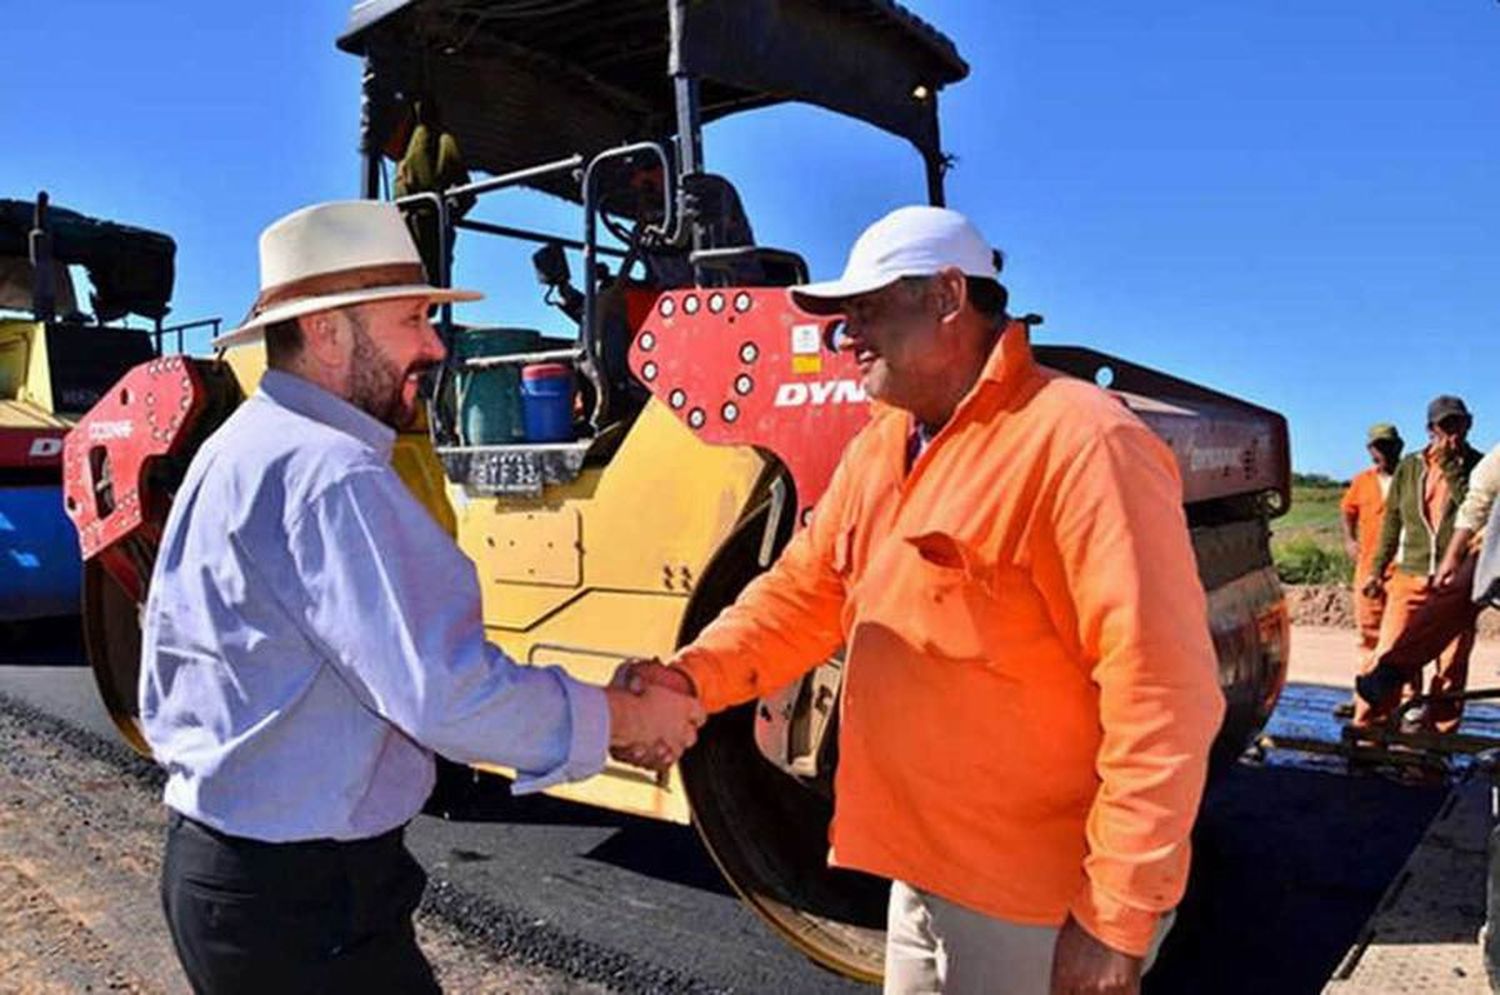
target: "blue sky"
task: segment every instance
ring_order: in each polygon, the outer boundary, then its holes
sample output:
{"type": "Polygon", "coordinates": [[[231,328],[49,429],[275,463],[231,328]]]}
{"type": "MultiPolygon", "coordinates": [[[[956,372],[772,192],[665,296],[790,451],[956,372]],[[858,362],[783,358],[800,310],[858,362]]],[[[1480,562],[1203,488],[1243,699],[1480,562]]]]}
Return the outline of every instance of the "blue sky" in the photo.
{"type": "MultiPolygon", "coordinates": [[[[1126,5],[1108,0],[909,0],[909,6],[955,39],[974,72],[942,96],[945,146],[958,157],[948,194],[1008,256],[1007,278],[1017,308],[1046,315],[1038,340],[1084,344],[1257,401],[1289,416],[1297,468],[1346,476],[1364,464],[1363,428],[1374,420],[1394,420],[1419,443],[1426,400],[1439,391],[1462,394],[1476,413],[1475,442],[1485,448],[1500,437],[1500,5],[1491,0],[1272,0],[1231,4],[1168,0],[1126,5]]],[[[10,0],[6,5],[6,84],[0,88],[0,196],[24,197],[45,186],[62,205],[170,232],[179,243],[175,318],[242,314],[257,286],[255,236],[272,219],[307,202],[357,195],[358,61],[333,49],[348,5],[324,0],[206,3],[183,0],[10,0]]],[[[707,165],[738,183],[761,242],[802,250],[817,277],[836,273],[855,234],[883,211],[924,197],[919,159],[903,142],[810,108],[785,106],[713,125],[706,136],[707,165]]],[[[544,321],[524,253],[461,252],[458,277],[492,293],[479,314],[489,320],[544,321]]],[[[559,205],[521,194],[485,210],[498,220],[576,226],[559,205]]]]}

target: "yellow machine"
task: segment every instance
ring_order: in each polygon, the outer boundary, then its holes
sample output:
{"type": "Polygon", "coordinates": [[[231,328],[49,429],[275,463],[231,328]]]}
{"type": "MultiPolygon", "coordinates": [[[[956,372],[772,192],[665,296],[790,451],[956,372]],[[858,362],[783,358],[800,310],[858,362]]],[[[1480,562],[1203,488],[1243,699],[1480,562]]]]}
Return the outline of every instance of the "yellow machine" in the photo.
{"type": "Polygon", "coordinates": [[[81,568],[76,534],[62,510],[61,459],[64,434],[128,368],[155,353],[161,330],[171,291],[174,244],[166,235],[91,218],[51,205],[44,191],[33,201],[0,199],[0,623],[78,614],[81,568]],[[91,314],[81,312],[68,267],[84,270],[92,287],[91,314]],[[117,320],[130,313],[158,320],[158,335],[125,327],[117,320]]]}
{"type": "MultiPolygon", "coordinates": [[[[469,326],[440,315],[451,361],[433,391],[425,428],[399,441],[396,469],[476,564],[490,639],[527,664],[560,664],[579,677],[601,683],[628,657],[666,656],[689,640],[771,562],[819,497],[843,446],[867,416],[851,358],[830,348],[837,321],[799,313],[780,288],[807,278],[801,256],[757,244],[732,183],[703,169],[702,123],[740,110],[800,99],[863,120],[911,142],[927,166],[927,201],[941,205],[946,160],[938,141],[937,93],[968,73],[950,40],[887,0],[585,0],[559,5],[403,0],[355,6],[341,47],[364,58],[365,195],[378,197],[389,160],[437,147],[487,178],[434,190],[412,180],[441,170],[404,161],[398,200],[443,283],[455,239],[485,236],[533,243],[536,275],[577,336],[547,336],[532,328],[469,326]],[[567,236],[478,219],[492,192],[520,187],[555,194],[582,209],[582,233],[567,236]],[[562,434],[533,431],[527,378],[561,371],[577,384],[562,434]],[[418,100],[440,140],[410,141],[418,100]],[[582,256],[582,289],[572,286],[566,252],[582,256]]],[[[863,980],[880,976],[885,883],[825,866],[841,669],[836,658],[780,694],[714,718],[678,769],[662,779],[625,765],[551,793],[576,801],[695,825],[727,879],[772,926],[818,962],[863,980]]],[[[1169,442],[1178,457],[1230,713],[1218,748],[1234,756],[1267,718],[1285,677],[1287,617],[1269,555],[1267,518],[1285,508],[1290,476],[1285,421],[1270,411],[1088,350],[1038,347],[1042,363],[1110,386],[1169,442]]],[[[135,743],[136,613],[171,483],[206,430],[258,380],[265,357],[253,344],[217,360],[178,360],[131,376],[187,375],[192,415],[180,438],[151,451],[102,446],[92,464],[78,445],[75,520],[85,534],[88,648],[105,699],[125,735],[135,743]],[[128,521],[91,505],[102,471],[112,473],[111,505],[148,508],[128,521]]],[[[98,411],[99,419],[145,417],[129,404],[98,411]]]]}

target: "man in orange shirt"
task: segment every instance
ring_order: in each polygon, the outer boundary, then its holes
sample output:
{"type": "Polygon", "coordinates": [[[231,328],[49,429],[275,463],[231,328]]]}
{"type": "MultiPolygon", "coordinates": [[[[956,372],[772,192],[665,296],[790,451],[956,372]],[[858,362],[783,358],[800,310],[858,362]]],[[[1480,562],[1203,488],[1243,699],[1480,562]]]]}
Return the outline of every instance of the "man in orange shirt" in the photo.
{"type": "Polygon", "coordinates": [[[668,666],[638,663],[623,678],[668,683],[697,694],[711,712],[776,691],[846,646],[830,863],[892,878],[886,954],[887,992],[1134,993],[1186,885],[1190,835],[1224,705],[1174,459],[1167,447],[1115,398],[1088,383],[1039,368],[1031,354],[1026,325],[1008,320],[991,248],[961,214],[937,207],[896,210],[860,235],[841,280],[792,288],[794,301],[813,313],[841,313],[874,408],[872,421],[849,445],[812,518],[774,565],[668,666]]]}
{"type": "MultiPolygon", "coordinates": [[[[1386,600],[1384,589],[1365,590],[1378,548],[1386,501],[1393,473],[1401,456],[1403,442],[1394,424],[1378,423],[1370,428],[1367,437],[1367,448],[1374,465],[1355,475],[1340,503],[1348,553],[1355,564],[1353,584],[1355,612],[1360,640],[1360,673],[1371,667],[1371,656],[1377,644],[1386,600]]],[[[1344,718],[1354,713],[1354,703],[1350,701],[1339,705],[1334,713],[1344,718]]]]}

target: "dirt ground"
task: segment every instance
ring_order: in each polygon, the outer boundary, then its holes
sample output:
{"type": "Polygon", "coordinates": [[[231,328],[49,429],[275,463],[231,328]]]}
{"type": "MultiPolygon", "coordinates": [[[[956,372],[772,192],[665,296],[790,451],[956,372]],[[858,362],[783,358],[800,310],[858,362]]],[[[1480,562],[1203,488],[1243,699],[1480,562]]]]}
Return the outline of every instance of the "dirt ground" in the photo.
{"type": "MultiPolygon", "coordinates": [[[[1291,634],[1290,662],[1288,680],[1295,683],[1351,688],[1353,677],[1362,664],[1354,630],[1328,626],[1294,625],[1291,634]]],[[[1500,640],[1484,639],[1477,642],[1471,658],[1468,686],[1470,690],[1484,690],[1500,688],[1500,640]]]]}
{"type": "MultiPolygon", "coordinates": [[[[1353,629],[1355,625],[1352,590],[1343,585],[1286,585],[1286,591],[1293,625],[1301,625],[1353,629]]],[[[1500,640],[1500,611],[1488,610],[1479,615],[1479,633],[1481,639],[1500,640]]]]}
{"type": "MultiPolygon", "coordinates": [[[[0,710],[0,995],[73,995],[97,992],[172,995],[188,991],[159,911],[157,888],[164,819],[156,786],[145,776],[135,777],[0,710]]],[[[418,917],[419,937],[446,991],[460,993],[604,992],[604,988],[579,984],[557,974],[504,961],[469,944],[432,916],[418,917]]]]}

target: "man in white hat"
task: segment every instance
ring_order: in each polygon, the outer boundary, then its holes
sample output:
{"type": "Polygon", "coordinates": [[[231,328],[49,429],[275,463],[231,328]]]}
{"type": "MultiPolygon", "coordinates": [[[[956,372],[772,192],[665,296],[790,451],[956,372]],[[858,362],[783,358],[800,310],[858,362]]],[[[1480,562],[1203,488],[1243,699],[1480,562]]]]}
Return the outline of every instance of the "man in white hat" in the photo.
{"type": "Polygon", "coordinates": [[[1118,401],[1091,384],[1042,369],[1032,359],[1026,324],[1008,320],[993,250],[961,214],[936,207],[895,210],[859,236],[841,280],[791,288],[792,299],[806,311],[847,316],[847,338],[875,407],[871,423],[850,443],[811,520],[771,568],[669,665],[630,664],[620,683],[677,686],[714,712],[783,687],[846,646],[830,863],[892,878],[885,967],[887,992],[1002,992],[1012,995],[1134,993],[1185,888],[1192,828],[1223,707],[1205,602],[1184,518],[1178,470],[1169,449],[1118,401]]]}
{"type": "Polygon", "coordinates": [[[396,206],[363,201],[310,206],[271,225],[260,238],[262,291],[245,323],[215,343],[220,346],[265,339],[269,367],[257,391],[200,447],[173,502],[145,608],[140,702],[143,731],[168,775],[164,801],[171,808],[161,891],[171,934],[194,990],[209,993],[432,992],[438,988],[415,939],[411,920],[426,878],[403,844],[403,826],[419,811],[433,784],[435,752],[462,763],[484,761],[518,770],[517,792],[598,773],[611,747],[656,768],[668,765],[693,741],[702,710],[690,697],[659,689],[642,695],[580,683],[558,669],[519,666],[485,640],[475,568],[402,484],[389,463],[395,432],[414,416],[419,378],[445,355],[427,316],[431,303],[477,299],[477,293],[430,286],[396,206]]]}

